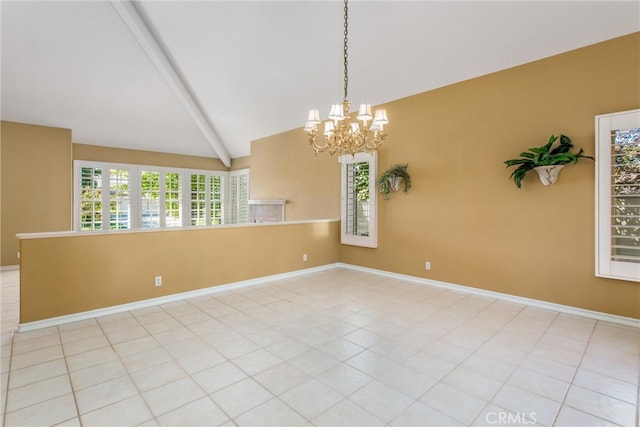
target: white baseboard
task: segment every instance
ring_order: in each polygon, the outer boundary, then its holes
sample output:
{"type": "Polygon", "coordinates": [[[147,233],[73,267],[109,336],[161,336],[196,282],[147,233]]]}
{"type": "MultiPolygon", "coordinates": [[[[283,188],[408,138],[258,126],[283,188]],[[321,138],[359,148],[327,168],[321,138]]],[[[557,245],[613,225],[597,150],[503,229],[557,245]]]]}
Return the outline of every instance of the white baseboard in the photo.
{"type": "Polygon", "coordinates": [[[253,279],[220,285],[154,298],[98,309],[19,324],[18,331],[24,332],[94,318],[153,306],[211,294],[254,285],[274,280],[290,278],[335,268],[337,264],[327,264],[327,265],[300,270],[279,274],[271,275],[253,279]]]}
{"type": "Polygon", "coordinates": [[[338,263],[336,266],[354,270],[371,273],[424,285],[438,287],[456,291],[479,295],[516,303],[560,312],[633,327],[640,328],[640,319],[621,316],[574,307],[523,297],[455,284],[391,272],[348,264],[338,263]]]}
{"type": "Polygon", "coordinates": [[[290,278],[336,268],[343,268],[365,272],[407,281],[428,286],[433,286],[466,293],[483,296],[516,303],[609,322],[633,327],[640,328],[640,319],[625,317],[563,305],[476,288],[380,270],[343,263],[334,263],[316,267],[226,284],[155,298],[62,316],[19,324],[18,328],[19,332],[29,331],[123,312],[215,293],[255,285],[274,280],[290,278]]]}
{"type": "Polygon", "coordinates": [[[0,272],[3,271],[11,271],[18,270],[20,269],[20,265],[8,265],[4,266],[0,266],[0,272]]]}

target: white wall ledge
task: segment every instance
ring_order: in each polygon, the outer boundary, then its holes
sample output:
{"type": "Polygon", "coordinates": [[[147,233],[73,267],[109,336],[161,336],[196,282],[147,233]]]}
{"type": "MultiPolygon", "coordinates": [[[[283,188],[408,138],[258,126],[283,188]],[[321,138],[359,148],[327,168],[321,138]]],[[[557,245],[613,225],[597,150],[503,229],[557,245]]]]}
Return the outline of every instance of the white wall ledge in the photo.
{"type": "Polygon", "coordinates": [[[19,233],[15,235],[19,239],[33,239],[88,236],[105,235],[134,234],[139,233],[174,232],[181,231],[197,231],[226,228],[268,227],[277,226],[284,226],[302,224],[313,224],[339,222],[338,218],[330,219],[307,220],[295,221],[289,221],[266,223],[225,224],[221,225],[199,226],[172,227],[141,229],[112,230],[106,231],[66,231],[50,232],[28,233],[19,233]]]}

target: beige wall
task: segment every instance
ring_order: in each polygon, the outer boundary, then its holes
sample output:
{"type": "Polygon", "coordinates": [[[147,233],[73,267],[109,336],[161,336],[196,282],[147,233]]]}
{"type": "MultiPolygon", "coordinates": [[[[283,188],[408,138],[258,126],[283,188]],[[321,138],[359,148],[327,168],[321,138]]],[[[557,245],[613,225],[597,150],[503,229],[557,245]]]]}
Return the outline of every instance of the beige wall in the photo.
{"type": "Polygon", "coordinates": [[[287,199],[286,216],[287,220],[300,220],[324,218],[338,218],[340,214],[340,166],[335,156],[322,155],[314,156],[313,152],[306,142],[306,134],[300,129],[290,131],[251,142],[251,151],[250,199],[287,199]]]}
{"type": "MultiPolygon", "coordinates": [[[[546,144],[550,135],[564,133],[588,154],[594,155],[594,115],[640,107],[640,32],[589,47],[385,104],[390,120],[388,140],[379,153],[379,172],[396,163],[408,163],[414,187],[407,194],[393,194],[390,200],[379,200],[379,248],[372,249],[341,245],[342,262],[626,316],[640,317],[640,284],[594,277],[594,163],[589,160],[565,167],[556,186],[544,188],[534,173],[526,178],[520,191],[508,178],[511,171],[502,163],[530,147],[546,144]],[[424,270],[424,261],[431,261],[432,270],[424,270]]],[[[316,158],[306,145],[303,130],[297,129],[252,143],[252,197],[291,199],[290,217],[339,216],[339,166],[325,154],[316,158]]]]}
{"type": "Polygon", "coordinates": [[[246,156],[238,158],[232,159],[231,160],[231,165],[229,169],[232,170],[237,170],[250,168],[250,156],[246,156]]]}
{"type": "Polygon", "coordinates": [[[408,163],[414,186],[407,195],[394,193],[389,201],[379,201],[379,248],[375,250],[346,246],[341,247],[341,262],[349,263],[625,316],[640,318],[640,284],[627,281],[601,279],[594,276],[594,163],[588,160],[564,168],[555,187],[543,187],[534,173],[528,174],[520,190],[508,179],[510,172],[502,162],[533,146],[543,145],[551,134],[566,134],[589,155],[595,154],[594,115],[632,109],[640,107],[640,33],[632,35],[404,99],[386,105],[390,119],[388,144],[380,151],[379,168],[383,170],[393,163],[408,163]],[[431,260],[431,271],[425,271],[424,263],[431,260]]]}
{"type": "Polygon", "coordinates": [[[75,143],[73,145],[73,160],[84,160],[132,164],[182,168],[226,171],[227,169],[219,159],[206,157],[193,156],[137,150],[115,148],[75,143]]]}
{"type": "Polygon", "coordinates": [[[19,242],[16,237],[17,233],[56,231],[69,231],[72,226],[72,175],[71,130],[3,121],[0,125],[1,129],[1,182],[2,204],[1,227],[1,266],[18,265],[19,242]]]}
{"type": "Polygon", "coordinates": [[[28,322],[224,284],[338,262],[339,222],[324,222],[263,226],[203,228],[164,231],[74,235],[66,237],[23,239],[21,243],[22,258],[21,271],[20,323],[28,322]],[[163,276],[163,286],[154,287],[154,278],[158,275],[163,276]],[[302,253],[308,253],[308,262],[302,262],[302,253]]]}

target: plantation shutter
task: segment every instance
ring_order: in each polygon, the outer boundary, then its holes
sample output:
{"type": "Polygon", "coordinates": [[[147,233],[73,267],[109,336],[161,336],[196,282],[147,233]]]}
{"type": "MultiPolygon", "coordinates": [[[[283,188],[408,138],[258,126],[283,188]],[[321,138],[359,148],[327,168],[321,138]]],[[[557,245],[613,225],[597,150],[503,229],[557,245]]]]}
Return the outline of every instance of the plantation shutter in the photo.
{"type": "Polygon", "coordinates": [[[597,153],[596,158],[596,276],[640,282],[640,110],[596,116],[597,153]]]}
{"type": "Polygon", "coordinates": [[[122,229],[127,229],[131,228],[131,211],[130,188],[130,171],[127,169],[118,169],[110,168],[109,173],[109,222],[111,230],[122,229]]]}
{"type": "Polygon", "coordinates": [[[248,206],[249,194],[249,173],[247,169],[242,171],[232,172],[229,178],[230,179],[229,202],[229,209],[230,223],[249,223],[249,210],[248,206]]]}
{"type": "Polygon", "coordinates": [[[369,162],[359,162],[357,163],[351,163],[347,165],[346,196],[346,229],[347,234],[357,236],[369,236],[369,230],[369,162]]]}
{"type": "Polygon", "coordinates": [[[84,166],[79,168],[80,181],[79,185],[80,189],[77,198],[79,201],[79,218],[76,223],[81,231],[102,230],[102,222],[103,216],[102,212],[103,174],[103,169],[98,166],[84,166]]]}
{"type": "Polygon", "coordinates": [[[195,226],[207,225],[206,216],[206,174],[191,174],[190,177],[191,188],[190,199],[190,225],[195,226]]]}
{"type": "Polygon", "coordinates": [[[225,184],[225,180],[224,176],[216,175],[209,176],[209,192],[210,196],[209,215],[209,224],[216,225],[223,224],[225,219],[224,214],[224,204],[225,184]]]}
{"type": "Polygon", "coordinates": [[[640,263],[640,128],[624,130],[616,130],[612,132],[611,145],[611,236],[612,240],[611,253],[611,260],[635,263],[640,263]]]}

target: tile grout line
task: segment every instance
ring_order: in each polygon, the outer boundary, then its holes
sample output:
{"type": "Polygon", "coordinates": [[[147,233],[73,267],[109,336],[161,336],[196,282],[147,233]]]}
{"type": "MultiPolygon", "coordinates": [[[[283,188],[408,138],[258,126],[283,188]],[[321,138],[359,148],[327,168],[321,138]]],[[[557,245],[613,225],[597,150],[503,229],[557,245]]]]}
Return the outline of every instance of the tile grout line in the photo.
{"type": "MultiPolygon", "coordinates": [[[[622,400],[615,396],[612,396],[602,393],[598,390],[593,390],[580,385],[574,384],[575,377],[587,354],[588,347],[592,340],[597,326],[602,320],[596,320],[594,326],[584,350],[581,354],[580,361],[569,384],[570,388],[573,386],[604,397],[621,402],[620,403],[634,405],[626,401],[622,400]]],[[[568,394],[568,390],[564,397],[562,405],[583,413],[603,421],[613,424],[618,424],[609,419],[602,418],[600,415],[596,415],[579,408],[565,404],[566,397],[568,394]]],[[[638,381],[637,388],[638,386],[637,400],[639,404],[635,406],[636,412],[635,416],[637,421],[640,414],[640,389],[640,368],[638,371],[638,381]]],[[[627,382],[618,378],[602,373],[588,369],[584,371],[591,372],[612,379],[616,381],[627,382]]],[[[599,358],[597,355],[593,357],[599,358]]]]}
{"type": "Polygon", "coordinates": [[[69,383],[71,390],[78,420],[81,427],[83,426],[83,422],[79,411],[79,407],[74,386],[72,381],[70,368],[69,368],[64,344],[62,338],[60,331],[60,326],[56,326],[56,329],[60,343],[62,353],[66,371],[68,377],[69,383]]]}
{"type": "Polygon", "coordinates": [[[568,405],[566,405],[566,399],[572,386],[574,385],[575,378],[581,365],[582,365],[583,361],[593,337],[595,331],[599,320],[596,320],[592,328],[587,342],[584,347],[584,349],[581,353],[580,361],[578,362],[569,382],[569,385],[563,396],[561,404],[553,419],[552,425],[555,425],[560,412],[564,406],[571,407],[568,405]]]}
{"type": "Polygon", "coordinates": [[[12,369],[11,368],[13,361],[13,347],[14,343],[15,333],[12,333],[10,343],[11,343],[10,350],[9,361],[9,365],[7,375],[6,388],[6,392],[4,398],[4,405],[2,417],[2,426],[6,426],[6,421],[8,405],[9,387],[11,376],[12,369]]]}
{"type": "MultiPolygon", "coordinates": [[[[189,379],[204,393],[205,397],[209,398],[216,407],[226,416],[229,421],[233,422],[233,420],[221,406],[206,392],[199,383],[192,378],[192,374],[188,372],[182,367],[173,354],[167,352],[171,356],[171,360],[176,363],[189,379]]],[[[188,326],[183,324],[179,319],[170,312],[165,309],[162,305],[157,306],[164,312],[179,323],[181,326],[186,328],[190,330],[188,326]]],[[[152,338],[157,342],[160,347],[164,349],[164,346],[156,338],[154,334],[147,330],[143,324],[131,313],[131,314],[152,338]]],[[[170,410],[163,414],[158,416],[162,416],[184,407],[191,404],[196,401],[202,399],[201,398],[191,401],[170,410]]],[[[141,397],[149,409],[153,417],[154,421],[158,422],[156,416],[151,410],[143,396],[142,392],[139,391],[141,397]]],[[[204,312],[203,310],[185,300],[188,304],[202,312],[204,312]]],[[[162,387],[167,384],[165,384],[154,388],[155,389],[147,390],[150,391],[162,387]]],[[[224,354],[220,354],[225,360],[229,361],[224,354]]],[[[132,381],[138,390],[138,386],[132,378],[132,381]]],[[[207,344],[211,349],[215,350],[214,347],[207,343],[207,344]]],[[[210,317],[215,320],[211,315],[210,317]]],[[[195,335],[199,337],[196,333],[195,335]]]]}

